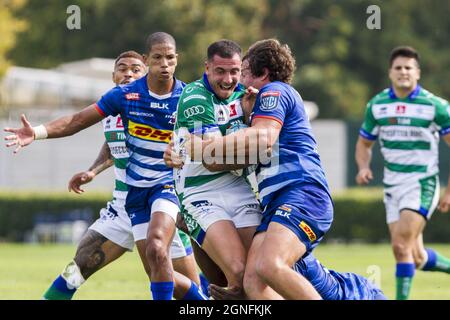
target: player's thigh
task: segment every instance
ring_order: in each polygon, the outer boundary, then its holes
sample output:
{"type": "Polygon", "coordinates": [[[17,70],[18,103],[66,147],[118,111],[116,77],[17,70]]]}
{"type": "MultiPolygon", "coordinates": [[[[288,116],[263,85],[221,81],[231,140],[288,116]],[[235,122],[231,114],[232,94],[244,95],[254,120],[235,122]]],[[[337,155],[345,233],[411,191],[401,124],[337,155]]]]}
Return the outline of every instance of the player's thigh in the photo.
{"type": "Polygon", "coordinates": [[[239,235],[242,243],[247,253],[249,251],[251,244],[252,246],[253,237],[255,236],[256,226],[252,226],[250,227],[245,227],[237,229],[239,235]]]}
{"type": "Polygon", "coordinates": [[[294,265],[306,252],[306,246],[294,232],[289,228],[277,222],[271,222],[268,228],[263,242],[261,245],[258,256],[258,263],[264,263],[264,261],[271,261],[278,265],[279,263],[286,264],[290,266],[294,265]]]}
{"type": "Polygon", "coordinates": [[[109,240],[101,234],[93,230],[89,229],[83,237],[78,246],[74,259],[84,276],[89,276],[95,272],[121,256],[128,250],[109,240]]]}
{"type": "Polygon", "coordinates": [[[244,271],[246,256],[246,252],[239,235],[232,221],[228,220],[221,220],[210,225],[206,232],[202,247],[205,251],[213,260],[225,273],[225,274],[230,273],[240,272],[240,268],[244,271]]]}
{"type": "Polygon", "coordinates": [[[415,211],[410,210],[406,209],[402,209],[400,213],[400,218],[397,223],[394,233],[394,238],[400,238],[412,243],[412,244],[416,242],[418,236],[422,233],[426,223],[426,221],[423,216],[422,216],[415,211]]]}

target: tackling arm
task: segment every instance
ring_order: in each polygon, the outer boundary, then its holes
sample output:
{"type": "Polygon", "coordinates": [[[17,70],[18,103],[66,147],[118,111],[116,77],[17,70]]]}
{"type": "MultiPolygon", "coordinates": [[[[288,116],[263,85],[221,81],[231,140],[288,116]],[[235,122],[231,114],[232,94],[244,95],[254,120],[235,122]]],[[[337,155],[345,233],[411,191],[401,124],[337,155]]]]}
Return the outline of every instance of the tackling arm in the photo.
{"type": "Polygon", "coordinates": [[[252,127],[244,129],[229,135],[196,143],[195,138],[192,140],[190,153],[193,159],[198,158],[196,150],[199,150],[198,146],[202,146],[200,154],[204,165],[209,171],[227,171],[240,169],[259,162],[264,162],[270,159],[271,150],[278,138],[281,128],[281,124],[274,120],[263,118],[257,118],[252,121],[252,127]]]}

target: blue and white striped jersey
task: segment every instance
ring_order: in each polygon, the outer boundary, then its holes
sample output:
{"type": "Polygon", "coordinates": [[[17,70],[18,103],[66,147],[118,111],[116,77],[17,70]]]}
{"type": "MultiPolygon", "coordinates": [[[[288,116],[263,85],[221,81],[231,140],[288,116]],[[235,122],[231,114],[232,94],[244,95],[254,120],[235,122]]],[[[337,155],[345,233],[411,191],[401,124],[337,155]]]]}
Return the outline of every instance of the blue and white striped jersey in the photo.
{"type": "Polygon", "coordinates": [[[106,116],[120,114],[122,118],[126,137],[126,145],[130,156],[126,170],[126,184],[136,187],[151,187],[163,184],[173,184],[173,171],[164,164],[163,155],[167,145],[170,141],[174,126],[177,104],[185,83],[175,79],[175,84],[172,92],[163,96],[156,95],[148,90],[147,75],[142,78],[129,84],[115,87],[105,94],[97,103],[98,111],[106,116]]]}
{"type": "Polygon", "coordinates": [[[303,102],[298,92],[288,84],[276,81],[265,85],[259,91],[251,119],[262,118],[272,119],[280,123],[282,127],[277,143],[273,146],[270,163],[259,165],[256,171],[260,199],[264,208],[268,205],[272,208],[287,203],[295,204],[304,197],[296,191],[304,188],[313,187],[325,198],[330,197],[328,186],[316,146],[316,142],[312,134],[310,123],[304,108],[303,102]]]}

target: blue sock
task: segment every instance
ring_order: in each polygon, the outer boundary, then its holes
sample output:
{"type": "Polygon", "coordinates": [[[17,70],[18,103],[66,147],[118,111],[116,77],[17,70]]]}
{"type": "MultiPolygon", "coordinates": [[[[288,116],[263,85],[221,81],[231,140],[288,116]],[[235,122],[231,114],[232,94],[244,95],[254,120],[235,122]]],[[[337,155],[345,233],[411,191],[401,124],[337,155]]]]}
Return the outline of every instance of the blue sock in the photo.
{"type": "Polygon", "coordinates": [[[208,298],[202,293],[200,289],[195,283],[191,281],[191,287],[183,298],[182,300],[208,300],[208,298]]]}
{"type": "Polygon", "coordinates": [[[200,279],[200,283],[202,291],[207,297],[209,297],[209,293],[208,289],[209,283],[205,276],[201,273],[199,275],[200,279]]]}
{"type": "Polygon", "coordinates": [[[150,287],[152,294],[153,300],[172,300],[174,289],[174,282],[151,282],[151,286],[150,287]]]}
{"type": "Polygon", "coordinates": [[[415,267],[414,263],[397,263],[396,268],[396,300],[407,300],[409,297],[412,281],[415,271],[415,267]]]}
{"type": "Polygon", "coordinates": [[[423,267],[422,268],[423,271],[432,271],[435,266],[436,266],[437,262],[437,256],[436,252],[433,249],[429,248],[424,249],[426,250],[428,257],[427,261],[423,267]]]}
{"type": "Polygon", "coordinates": [[[43,299],[48,300],[68,300],[72,299],[73,296],[77,289],[76,288],[70,289],[69,289],[66,281],[60,274],[45,293],[43,297],[43,299]]]}

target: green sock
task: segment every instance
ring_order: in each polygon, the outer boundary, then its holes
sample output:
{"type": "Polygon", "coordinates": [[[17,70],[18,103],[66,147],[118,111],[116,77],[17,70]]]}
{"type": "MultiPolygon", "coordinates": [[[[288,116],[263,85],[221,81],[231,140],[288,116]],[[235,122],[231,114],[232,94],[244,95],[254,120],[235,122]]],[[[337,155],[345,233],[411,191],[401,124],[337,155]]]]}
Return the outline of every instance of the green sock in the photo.
{"type": "Polygon", "coordinates": [[[425,264],[422,268],[423,271],[438,271],[443,272],[450,273],[450,259],[441,255],[432,249],[430,248],[426,248],[425,250],[427,254],[427,260],[425,264]]]}
{"type": "Polygon", "coordinates": [[[396,294],[396,300],[408,300],[413,278],[411,277],[397,277],[396,280],[397,287],[396,294]]]}
{"type": "Polygon", "coordinates": [[[397,263],[396,268],[396,300],[407,300],[409,297],[412,281],[415,271],[415,267],[414,263],[397,263]]]}
{"type": "Polygon", "coordinates": [[[450,259],[443,256],[438,253],[436,253],[437,258],[435,267],[431,270],[436,271],[440,271],[448,273],[450,273],[450,259]]]}

